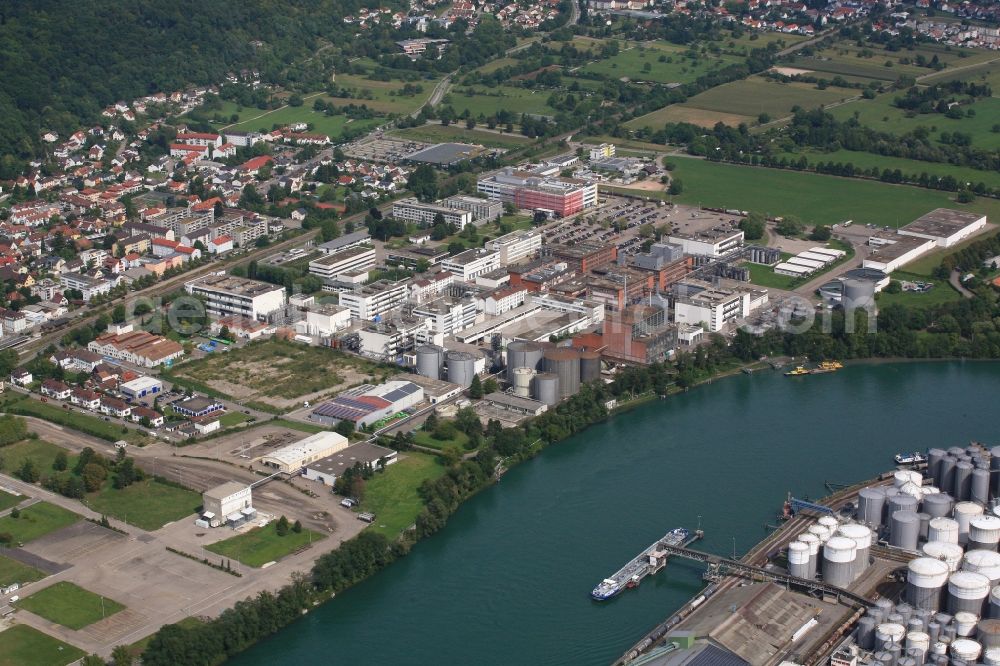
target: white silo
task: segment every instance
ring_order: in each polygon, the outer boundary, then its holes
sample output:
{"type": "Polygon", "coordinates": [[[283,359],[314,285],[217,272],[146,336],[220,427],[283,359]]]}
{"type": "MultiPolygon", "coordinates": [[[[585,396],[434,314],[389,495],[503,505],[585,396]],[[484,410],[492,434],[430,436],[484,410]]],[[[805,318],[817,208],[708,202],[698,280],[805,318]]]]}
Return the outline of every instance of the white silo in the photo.
{"type": "Polygon", "coordinates": [[[989,500],[990,472],[987,468],[977,468],[973,470],[970,488],[970,500],[985,506],[989,500]]]}
{"type": "Polygon", "coordinates": [[[888,650],[892,645],[902,646],[906,634],[904,625],[896,623],[883,623],[876,626],[875,640],[876,650],[888,650]]]}
{"type": "Polygon", "coordinates": [[[923,498],[924,492],[922,487],[912,482],[908,482],[899,488],[899,493],[905,495],[915,498],[919,501],[923,498]]]}
{"type": "Polygon", "coordinates": [[[937,541],[957,544],[959,540],[959,533],[960,527],[958,522],[954,519],[943,517],[938,517],[930,520],[928,528],[928,542],[937,541]]]}
{"type": "Polygon", "coordinates": [[[859,521],[875,528],[879,527],[883,521],[883,514],[886,501],[886,496],[884,488],[876,486],[860,489],[858,496],[858,506],[857,517],[859,521]]]}
{"type": "Polygon", "coordinates": [[[946,563],[940,560],[928,557],[919,557],[910,561],[907,566],[907,581],[906,596],[907,602],[917,608],[935,611],[940,609],[944,590],[947,584],[950,571],[946,563]]]}
{"type": "Polygon", "coordinates": [[[824,525],[814,524],[809,526],[807,532],[815,536],[822,544],[828,539],[830,535],[829,531],[824,525]]]}
{"type": "Polygon", "coordinates": [[[976,661],[981,654],[982,649],[979,643],[973,640],[965,638],[958,638],[950,645],[950,653],[953,659],[960,659],[970,664],[976,661]]]}
{"type": "Polygon", "coordinates": [[[921,550],[925,556],[943,561],[948,567],[950,572],[958,571],[963,557],[964,552],[961,546],[950,542],[934,541],[929,541],[922,546],[921,550]]]}
{"type": "Polygon", "coordinates": [[[846,587],[853,581],[854,562],[857,555],[857,546],[853,540],[845,537],[833,536],[826,541],[823,548],[823,564],[822,568],[824,582],[840,587],[846,587]]]}
{"type": "Polygon", "coordinates": [[[971,502],[960,502],[955,505],[954,512],[954,519],[958,522],[959,526],[958,543],[963,545],[967,543],[970,523],[973,518],[983,515],[984,511],[982,506],[971,502]]]}
{"type": "Polygon", "coordinates": [[[930,638],[927,633],[920,631],[907,632],[905,642],[905,646],[909,655],[910,650],[920,650],[921,664],[924,656],[930,651],[930,638]]]}
{"type": "Polygon", "coordinates": [[[817,522],[827,528],[831,535],[835,533],[840,524],[840,522],[834,516],[828,515],[824,515],[819,518],[817,522]]]}
{"type": "Polygon", "coordinates": [[[949,576],[948,587],[948,611],[953,614],[964,611],[980,615],[990,591],[989,579],[983,574],[965,571],[957,571],[949,576]]]}
{"type": "Polygon", "coordinates": [[[963,461],[959,461],[955,466],[952,494],[958,501],[967,501],[970,497],[972,472],[975,467],[969,462],[963,461]]]}
{"type": "Polygon", "coordinates": [[[907,510],[893,512],[891,516],[889,545],[906,550],[915,551],[918,546],[920,523],[920,519],[917,513],[907,510]]]}
{"type": "Polygon", "coordinates": [[[821,543],[817,536],[809,533],[805,533],[798,536],[798,541],[806,544],[809,548],[809,574],[806,578],[815,578],[819,567],[819,555],[821,543]]]}
{"type": "Polygon", "coordinates": [[[992,586],[1000,583],[1000,553],[992,550],[970,550],[965,553],[961,567],[962,570],[981,573],[989,578],[992,586]]]}
{"type": "Polygon", "coordinates": [[[961,637],[970,637],[976,632],[976,625],[979,618],[977,614],[964,611],[956,612],[953,623],[956,631],[956,636],[961,637]]]}
{"type": "Polygon", "coordinates": [[[991,591],[989,598],[989,604],[987,612],[988,617],[998,619],[1000,619],[1000,586],[994,586],[991,591]]]}
{"type": "Polygon", "coordinates": [[[982,656],[982,663],[986,666],[1000,666],[1000,647],[994,647],[992,648],[986,648],[982,656]]]}
{"type": "Polygon", "coordinates": [[[535,374],[535,370],[531,368],[517,368],[513,370],[513,391],[514,395],[524,398],[530,398],[530,390],[532,378],[535,374]]]}
{"type": "Polygon", "coordinates": [[[919,499],[910,495],[901,493],[898,489],[892,488],[897,494],[888,497],[887,506],[887,518],[891,518],[892,514],[898,511],[910,511],[917,512],[919,507],[919,499]]]}
{"type": "Polygon", "coordinates": [[[912,482],[919,486],[921,486],[923,482],[923,476],[918,472],[910,470],[896,470],[893,475],[893,484],[895,488],[900,488],[908,482],[912,482]]]}
{"type": "Polygon", "coordinates": [[[997,550],[997,546],[1000,541],[1000,517],[989,515],[981,515],[971,518],[969,526],[968,548],[980,550],[997,550]]]}
{"type": "Polygon", "coordinates": [[[852,539],[855,543],[857,548],[853,578],[856,579],[868,568],[870,548],[872,543],[872,534],[871,530],[863,525],[852,523],[843,525],[838,528],[837,533],[841,536],[852,539]]]}
{"type": "Polygon", "coordinates": [[[789,573],[793,576],[801,578],[810,578],[810,566],[809,545],[800,541],[794,541],[789,543],[787,552],[788,566],[789,573]]]}

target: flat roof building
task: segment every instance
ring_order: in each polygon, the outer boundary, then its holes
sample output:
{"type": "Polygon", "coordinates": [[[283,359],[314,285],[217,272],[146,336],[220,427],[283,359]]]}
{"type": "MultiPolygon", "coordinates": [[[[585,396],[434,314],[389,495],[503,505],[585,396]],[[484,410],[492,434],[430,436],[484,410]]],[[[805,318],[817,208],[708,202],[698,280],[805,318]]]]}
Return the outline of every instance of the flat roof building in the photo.
{"type": "Polygon", "coordinates": [[[232,517],[234,522],[242,522],[247,515],[246,510],[252,510],[252,491],[250,486],[236,482],[227,482],[203,492],[203,503],[202,518],[214,527],[221,525],[232,517]]]}
{"type": "Polygon", "coordinates": [[[668,238],[669,242],[680,245],[686,254],[719,257],[742,246],[744,238],[744,231],[737,229],[718,227],[695,233],[686,233],[674,232],[668,238]]]}
{"type": "Polygon", "coordinates": [[[208,312],[218,317],[236,315],[252,319],[262,320],[272,313],[283,308],[287,302],[285,287],[259,281],[223,274],[207,275],[186,283],[185,290],[192,295],[204,297],[208,312]]]}
{"type": "Polygon", "coordinates": [[[473,222],[473,213],[468,210],[456,209],[443,205],[423,203],[412,197],[393,202],[392,217],[398,220],[415,223],[424,227],[434,226],[435,221],[439,216],[445,223],[454,225],[460,229],[473,222]]]}
{"type": "Polygon", "coordinates": [[[369,465],[374,469],[383,468],[397,461],[397,451],[366,442],[352,445],[332,455],[313,462],[306,465],[303,476],[308,479],[322,482],[328,486],[333,486],[337,478],[343,475],[346,470],[352,468],[359,463],[363,466],[369,465]]]}
{"type": "Polygon", "coordinates": [[[571,270],[583,273],[605,266],[616,261],[618,254],[617,246],[613,244],[602,244],[585,242],[572,245],[562,245],[556,244],[546,245],[543,251],[545,255],[554,257],[566,263],[571,270]]]}
{"type": "Polygon", "coordinates": [[[326,280],[331,280],[346,272],[357,270],[368,270],[376,267],[376,253],[373,247],[366,245],[359,245],[321,256],[309,262],[309,272],[326,280]]]}
{"type": "Polygon", "coordinates": [[[982,214],[943,208],[938,208],[922,216],[898,230],[899,235],[912,236],[932,240],[940,247],[950,247],[984,228],[987,223],[987,217],[982,214]]]}
{"type": "Polygon", "coordinates": [[[257,459],[264,467],[288,474],[294,474],[310,463],[332,455],[348,446],[348,439],[336,432],[323,431],[309,436],[299,441],[266,454],[257,459]]]}
{"type": "Polygon", "coordinates": [[[404,159],[409,162],[424,163],[445,167],[450,166],[475,157],[485,151],[481,145],[454,143],[440,143],[417,151],[408,155],[404,159]]]}
{"type": "Polygon", "coordinates": [[[481,177],[477,182],[477,191],[494,200],[513,204],[522,209],[546,211],[559,216],[567,216],[597,205],[597,183],[588,181],[540,176],[510,169],[505,170],[481,177]]]}
{"type": "Polygon", "coordinates": [[[488,241],[485,245],[487,249],[498,252],[500,265],[505,266],[515,263],[523,259],[536,256],[542,247],[543,236],[539,231],[533,229],[529,230],[518,230],[488,241]]]}
{"type": "Polygon", "coordinates": [[[547,405],[542,402],[527,398],[516,396],[512,394],[498,392],[494,392],[485,396],[485,400],[490,406],[522,416],[537,416],[547,411],[547,405]]]}
{"type": "Polygon", "coordinates": [[[495,270],[500,267],[499,252],[486,249],[478,249],[474,248],[459,253],[442,260],[441,265],[443,269],[452,273],[458,278],[466,282],[474,280],[478,276],[495,270]]]}
{"type": "Polygon", "coordinates": [[[937,246],[937,241],[928,238],[902,235],[883,237],[886,242],[876,244],[872,251],[871,255],[863,260],[862,267],[880,270],[888,274],[932,250],[937,246]]]}
{"type": "Polygon", "coordinates": [[[709,332],[718,332],[729,322],[750,315],[750,291],[715,288],[707,288],[696,292],[677,296],[674,302],[675,323],[700,324],[709,332]]]}
{"type": "Polygon", "coordinates": [[[393,282],[386,280],[380,280],[355,290],[342,292],[339,297],[340,305],[350,309],[352,318],[360,320],[369,321],[382,317],[405,301],[408,293],[408,286],[405,281],[393,282]]]}
{"type": "Polygon", "coordinates": [[[136,399],[162,391],[162,382],[158,379],[148,376],[143,376],[136,379],[121,384],[119,388],[120,392],[128,398],[136,399]]]}
{"type": "Polygon", "coordinates": [[[479,224],[493,221],[499,218],[503,215],[503,206],[500,202],[476,197],[460,195],[445,198],[442,203],[446,207],[457,210],[467,211],[472,214],[472,222],[479,224]]]}
{"type": "Polygon", "coordinates": [[[316,249],[325,254],[332,254],[356,246],[366,244],[370,242],[370,233],[366,230],[361,230],[342,235],[327,242],[317,245],[316,249]]]}

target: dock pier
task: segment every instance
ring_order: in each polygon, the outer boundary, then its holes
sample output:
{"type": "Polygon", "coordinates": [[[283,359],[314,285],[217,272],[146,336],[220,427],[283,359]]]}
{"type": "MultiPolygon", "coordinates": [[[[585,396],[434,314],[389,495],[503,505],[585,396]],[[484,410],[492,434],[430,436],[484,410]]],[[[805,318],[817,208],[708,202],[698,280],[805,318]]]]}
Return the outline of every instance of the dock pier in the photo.
{"type": "Polygon", "coordinates": [[[704,537],[704,532],[699,529],[682,539],[678,539],[675,531],[671,531],[646,548],[617,571],[602,582],[601,586],[607,585],[611,593],[601,598],[592,594],[596,600],[605,600],[617,595],[622,590],[637,586],[645,576],[656,574],[664,568],[668,559],[673,552],[670,548],[678,546],[685,548],[704,537]]]}

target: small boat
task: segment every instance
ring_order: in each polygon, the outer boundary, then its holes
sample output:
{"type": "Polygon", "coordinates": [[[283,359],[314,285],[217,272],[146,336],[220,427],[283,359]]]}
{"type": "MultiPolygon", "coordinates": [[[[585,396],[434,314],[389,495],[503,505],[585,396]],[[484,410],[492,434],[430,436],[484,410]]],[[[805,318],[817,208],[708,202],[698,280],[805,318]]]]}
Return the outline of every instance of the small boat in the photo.
{"type": "Polygon", "coordinates": [[[911,453],[897,453],[894,458],[897,464],[918,464],[926,462],[927,458],[920,452],[915,452],[911,453]]]}
{"type": "Polygon", "coordinates": [[[822,374],[834,372],[843,368],[843,365],[837,361],[822,361],[817,368],[810,370],[810,374],[822,374]]]}
{"type": "Polygon", "coordinates": [[[804,367],[800,365],[794,369],[785,373],[784,372],[785,376],[798,376],[807,375],[811,372],[804,367]]]}
{"type": "Polygon", "coordinates": [[[607,600],[617,595],[622,589],[618,582],[612,579],[604,579],[599,585],[595,587],[591,594],[592,598],[599,601],[607,600]]]}

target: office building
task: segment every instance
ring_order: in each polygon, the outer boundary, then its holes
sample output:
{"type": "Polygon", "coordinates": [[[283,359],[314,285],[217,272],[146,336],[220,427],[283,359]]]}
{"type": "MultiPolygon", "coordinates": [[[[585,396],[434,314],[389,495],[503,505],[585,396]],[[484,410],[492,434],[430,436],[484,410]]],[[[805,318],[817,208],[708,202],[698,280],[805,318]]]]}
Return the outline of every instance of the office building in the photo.
{"type": "Polygon", "coordinates": [[[268,315],[284,308],[287,302],[285,287],[264,282],[222,274],[211,274],[185,283],[185,290],[190,294],[204,298],[209,313],[217,317],[230,316],[234,315],[259,320],[266,319],[268,315]]]}
{"type": "Polygon", "coordinates": [[[414,198],[408,198],[393,202],[392,217],[398,220],[415,223],[424,227],[432,226],[439,217],[447,224],[452,224],[460,229],[473,222],[473,215],[471,211],[458,209],[442,205],[422,203],[414,198]]]}

